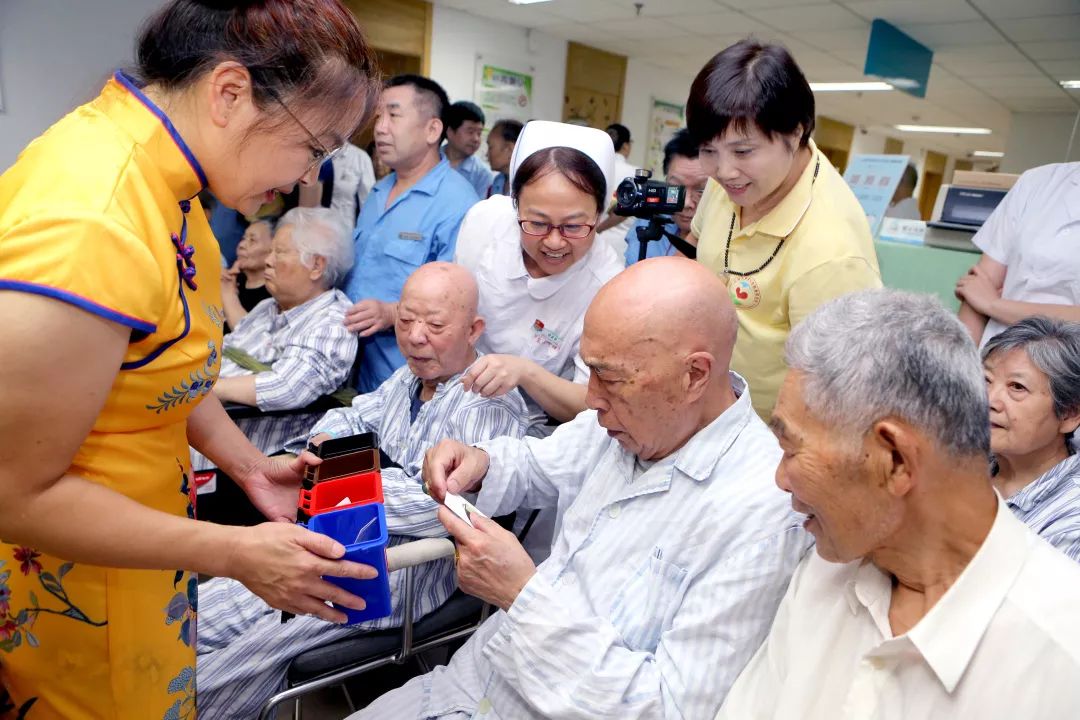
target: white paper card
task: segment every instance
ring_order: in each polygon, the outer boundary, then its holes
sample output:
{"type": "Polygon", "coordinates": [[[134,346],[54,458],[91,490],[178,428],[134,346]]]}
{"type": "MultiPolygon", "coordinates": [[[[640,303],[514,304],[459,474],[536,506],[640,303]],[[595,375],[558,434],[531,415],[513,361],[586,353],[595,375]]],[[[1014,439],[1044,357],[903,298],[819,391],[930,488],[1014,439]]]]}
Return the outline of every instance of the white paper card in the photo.
{"type": "Polygon", "coordinates": [[[453,493],[447,493],[444,500],[444,505],[454,513],[458,517],[471,526],[469,527],[475,527],[467,515],[471,513],[481,514],[474,506],[461,496],[453,493]]]}

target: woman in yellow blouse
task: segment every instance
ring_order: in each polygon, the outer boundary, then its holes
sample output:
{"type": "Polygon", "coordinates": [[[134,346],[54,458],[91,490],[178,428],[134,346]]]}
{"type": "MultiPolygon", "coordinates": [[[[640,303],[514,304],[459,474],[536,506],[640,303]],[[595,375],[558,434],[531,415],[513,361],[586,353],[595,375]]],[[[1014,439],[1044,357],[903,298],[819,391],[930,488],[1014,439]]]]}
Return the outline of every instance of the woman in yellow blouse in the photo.
{"type": "Polygon", "coordinates": [[[320,164],[366,119],[379,87],[373,57],[353,16],[336,0],[267,0],[242,3],[174,0],[147,23],[139,41],[136,77],[118,72],[95,100],[73,111],[27,147],[0,181],[0,539],[0,705],[0,718],[193,718],[197,572],[237,578],[275,607],[339,621],[345,616],[323,604],[325,599],[360,608],[363,602],[321,579],[325,575],[372,577],[374,569],[341,560],[342,546],[294,525],[298,467],[262,456],[238,431],[211,392],[219,370],[222,329],[219,251],[195,195],[207,187],[227,206],[248,214],[298,181],[313,182],[320,164]],[[271,522],[250,529],[218,526],[192,519],[194,493],[188,478],[188,443],[240,481],[271,522]]]}
{"type": "Polygon", "coordinates": [[[693,83],[687,106],[688,129],[701,144],[699,160],[711,178],[696,213],[688,240],[697,246],[697,258],[724,278],[739,317],[739,331],[731,367],[747,379],[755,411],[768,420],[786,370],[782,352],[790,329],[821,304],[848,292],[882,285],[867,219],[857,200],[840,175],[810,139],[815,119],[814,98],[806,79],[786,49],[745,39],[717,54],[702,70],[693,83]]]}

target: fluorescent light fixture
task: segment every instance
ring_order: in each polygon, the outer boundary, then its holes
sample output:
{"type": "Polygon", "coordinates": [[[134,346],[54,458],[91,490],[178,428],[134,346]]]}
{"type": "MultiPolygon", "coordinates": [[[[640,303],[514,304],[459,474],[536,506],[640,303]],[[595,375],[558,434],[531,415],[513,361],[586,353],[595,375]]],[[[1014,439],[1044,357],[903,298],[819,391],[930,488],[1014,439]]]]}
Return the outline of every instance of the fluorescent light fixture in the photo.
{"type": "Polygon", "coordinates": [[[509,0],[510,4],[521,5],[526,5],[539,3],[544,2],[548,2],[551,0],[509,0]]]}
{"type": "Polygon", "coordinates": [[[1004,152],[991,151],[977,150],[972,153],[972,157],[989,158],[999,158],[1004,157],[1004,152]]]}
{"type": "Polygon", "coordinates": [[[988,135],[992,133],[991,129],[974,127],[960,127],[917,125],[899,124],[892,127],[903,132],[926,133],[953,134],[988,135]]]}
{"type": "Polygon", "coordinates": [[[874,91],[887,91],[895,89],[889,83],[877,81],[869,81],[867,82],[813,82],[809,83],[811,90],[815,92],[851,92],[874,91]]]}
{"type": "Polygon", "coordinates": [[[1080,80],[1065,80],[1060,82],[1061,86],[1066,89],[1080,89],[1080,80]]]}

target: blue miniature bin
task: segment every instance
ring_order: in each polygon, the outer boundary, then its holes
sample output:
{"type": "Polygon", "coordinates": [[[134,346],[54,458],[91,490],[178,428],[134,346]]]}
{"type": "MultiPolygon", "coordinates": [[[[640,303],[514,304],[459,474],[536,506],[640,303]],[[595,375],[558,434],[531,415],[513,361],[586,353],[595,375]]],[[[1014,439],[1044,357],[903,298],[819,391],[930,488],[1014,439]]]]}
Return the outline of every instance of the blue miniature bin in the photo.
{"type": "Polygon", "coordinates": [[[346,547],[344,559],[369,565],[377,569],[379,575],[373,579],[363,580],[325,576],[326,580],[364,599],[368,605],[362,612],[343,607],[334,607],[346,613],[349,625],[391,615],[391,595],[386,560],[386,549],[388,538],[384,507],[382,503],[372,503],[324,512],[311,517],[305,525],[308,529],[331,537],[346,547]],[[357,535],[362,531],[364,536],[358,540],[357,535]]]}

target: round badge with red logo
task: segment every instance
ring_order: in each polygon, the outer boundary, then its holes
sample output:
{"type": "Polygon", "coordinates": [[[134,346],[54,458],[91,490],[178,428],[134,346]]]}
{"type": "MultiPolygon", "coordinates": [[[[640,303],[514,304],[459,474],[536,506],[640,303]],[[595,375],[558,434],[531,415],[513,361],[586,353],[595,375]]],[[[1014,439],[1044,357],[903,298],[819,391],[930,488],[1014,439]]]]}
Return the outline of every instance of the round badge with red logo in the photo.
{"type": "Polygon", "coordinates": [[[732,282],[729,283],[729,291],[732,302],[737,308],[746,309],[751,309],[758,306],[761,300],[761,292],[759,287],[753,278],[745,277],[732,277],[732,282]]]}

